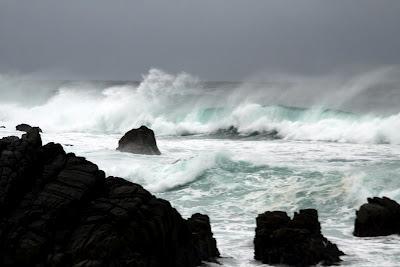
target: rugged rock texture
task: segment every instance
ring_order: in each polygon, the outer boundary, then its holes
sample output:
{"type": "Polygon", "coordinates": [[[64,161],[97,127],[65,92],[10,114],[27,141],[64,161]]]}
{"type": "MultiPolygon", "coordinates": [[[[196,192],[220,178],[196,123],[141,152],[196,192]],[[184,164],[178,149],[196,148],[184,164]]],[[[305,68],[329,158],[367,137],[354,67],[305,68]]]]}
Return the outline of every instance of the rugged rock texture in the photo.
{"type": "Polygon", "coordinates": [[[187,267],[200,265],[201,260],[208,260],[219,255],[212,235],[208,217],[203,215],[194,215],[190,220],[184,220],[168,201],[156,198],[138,184],[131,183],[121,178],[113,177],[105,178],[104,172],[98,169],[96,165],[71,153],[66,154],[60,144],[49,143],[42,147],[39,129],[32,129],[21,138],[7,137],[0,140],[0,266],[144,266],[149,267],[168,266],[187,267]]]}
{"type": "Polygon", "coordinates": [[[259,215],[256,220],[257,225],[256,230],[256,235],[254,241],[255,255],[255,259],[267,264],[286,264],[296,266],[308,266],[320,263],[327,265],[338,263],[340,260],[339,256],[344,255],[337,247],[322,235],[317,211],[313,209],[306,209],[294,214],[293,219],[290,219],[286,213],[281,211],[268,211],[259,215]]]}
{"type": "Polygon", "coordinates": [[[20,124],[16,126],[16,130],[19,131],[27,132],[33,128],[36,128],[39,132],[43,132],[42,131],[39,127],[33,127],[27,124],[20,124]]]}
{"type": "Polygon", "coordinates": [[[356,211],[356,216],[354,232],[353,235],[361,237],[384,236],[394,234],[400,234],[400,204],[399,204],[393,200],[386,197],[381,198],[376,197],[372,198],[367,198],[368,203],[362,205],[358,211],[356,211]]]}
{"type": "Polygon", "coordinates": [[[128,152],[136,154],[156,155],[160,155],[161,153],[158,148],[156,142],[155,136],[153,131],[145,126],[141,126],[141,127],[137,129],[133,129],[127,132],[119,141],[119,145],[117,150],[124,152],[128,152]]]}

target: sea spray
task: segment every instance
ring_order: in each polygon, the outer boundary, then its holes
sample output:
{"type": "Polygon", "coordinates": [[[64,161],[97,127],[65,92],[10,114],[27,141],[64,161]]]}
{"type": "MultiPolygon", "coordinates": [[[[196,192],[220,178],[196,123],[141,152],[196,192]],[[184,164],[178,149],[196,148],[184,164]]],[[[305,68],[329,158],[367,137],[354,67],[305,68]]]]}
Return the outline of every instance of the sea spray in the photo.
{"type": "MultiPolygon", "coordinates": [[[[319,212],[323,234],[339,246],[347,255],[343,259],[346,266],[397,266],[400,259],[398,253],[399,237],[395,236],[361,239],[355,238],[352,234],[356,209],[365,201],[365,197],[386,195],[399,202],[400,149],[399,145],[305,141],[300,141],[287,139],[261,140],[230,138],[219,139],[206,136],[158,136],[157,143],[163,154],[158,156],[137,155],[115,151],[121,134],[52,132],[42,133],[43,143],[54,142],[73,145],[63,147],[68,152],[73,152],[95,163],[109,175],[118,175],[141,185],[150,190],[159,197],[167,199],[185,218],[196,212],[207,213],[210,217],[214,233],[223,256],[221,260],[224,266],[259,266],[253,259],[253,245],[255,218],[260,212],[268,210],[283,210],[292,215],[294,211],[305,208],[315,208],[319,212]]],[[[0,136],[19,135],[23,134],[10,129],[0,129],[0,136]]]]}
{"type": "MultiPolygon", "coordinates": [[[[48,132],[60,132],[123,133],[132,128],[144,125],[151,127],[158,136],[175,136],[198,135],[218,137],[218,133],[231,129],[238,137],[259,136],[267,138],[280,138],[290,140],[302,140],[359,143],[383,143],[400,144],[400,138],[397,133],[400,123],[400,110],[390,113],[370,111],[366,112],[351,112],[343,103],[368,98],[373,93],[374,99],[380,98],[375,93],[384,85],[389,87],[383,92],[391,94],[391,101],[400,97],[393,88],[396,80],[392,76],[396,71],[384,69],[354,77],[343,82],[338,79],[333,82],[327,81],[318,83],[307,80],[289,79],[285,82],[281,81],[258,83],[221,83],[215,84],[202,82],[197,78],[185,73],[174,75],[152,68],[140,83],[119,83],[59,82],[45,83],[45,93],[41,100],[29,105],[19,100],[17,96],[5,97],[0,100],[0,122],[10,128],[22,122],[39,125],[48,132]],[[333,86],[341,87],[340,91],[349,91],[340,98],[333,86]],[[300,95],[300,90],[304,95],[298,102],[293,99],[300,95]],[[304,96],[309,98],[307,105],[304,101],[304,96]],[[309,85],[314,90],[304,89],[309,85]],[[327,86],[327,88],[316,88],[319,86],[327,86]],[[332,107],[346,108],[341,110],[332,107]]],[[[15,82],[11,82],[9,77],[1,76],[2,94],[5,94],[6,86],[14,86],[15,82]]],[[[389,101],[386,94],[382,93],[382,100],[389,101]]],[[[39,82],[35,80],[31,85],[36,88],[39,82]]],[[[389,102],[379,105],[383,108],[389,106],[389,102]]],[[[28,82],[24,81],[23,88],[29,86],[28,82]]],[[[356,104],[352,106],[354,110],[360,109],[356,104]]]]}

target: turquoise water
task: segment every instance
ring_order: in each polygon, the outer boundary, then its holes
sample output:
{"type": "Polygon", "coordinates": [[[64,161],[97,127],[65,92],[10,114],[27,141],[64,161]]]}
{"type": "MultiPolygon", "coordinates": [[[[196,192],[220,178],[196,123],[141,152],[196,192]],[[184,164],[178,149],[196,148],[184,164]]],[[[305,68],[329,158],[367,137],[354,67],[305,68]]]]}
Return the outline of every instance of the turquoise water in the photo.
{"type": "MultiPolygon", "coordinates": [[[[371,196],[388,196],[400,202],[400,146],[384,144],[359,144],[311,141],[271,140],[245,140],[213,139],[194,137],[162,137],[158,139],[158,145],[163,154],[159,156],[134,155],[115,151],[119,135],[109,135],[73,133],[43,133],[44,142],[54,141],[74,145],[65,147],[65,149],[86,157],[97,164],[109,175],[117,175],[141,184],[158,196],[169,200],[185,218],[196,212],[207,213],[211,219],[213,230],[223,257],[221,261],[224,266],[256,266],[260,264],[253,260],[253,245],[255,218],[258,214],[267,210],[282,210],[291,213],[302,208],[318,208],[323,232],[329,239],[337,244],[347,255],[343,257],[343,265],[352,266],[397,266],[400,259],[398,252],[400,237],[396,236],[369,238],[357,238],[352,236],[355,210],[371,196]]],[[[19,133],[0,130],[1,136],[19,133]]]]}
{"type": "Polygon", "coordinates": [[[355,211],[371,196],[388,196],[400,202],[400,124],[398,79],[380,72],[376,75],[367,74],[345,80],[301,80],[288,78],[282,83],[218,83],[212,86],[200,82],[187,74],[172,75],[153,68],[139,83],[48,82],[38,81],[32,82],[13,77],[0,76],[0,124],[7,128],[0,130],[0,137],[21,134],[12,130],[18,124],[23,122],[40,126],[44,131],[42,136],[44,143],[53,141],[74,146],[65,146],[66,150],[88,158],[110,175],[122,177],[142,185],[157,196],[167,199],[185,218],[198,211],[210,215],[213,230],[223,257],[221,261],[224,266],[259,266],[253,259],[253,241],[256,215],[268,210],[282,210],[291,214],[301,208],[316,208],[319,212],[323,233],[346,253],[341,264],[348,266],[400,266],[400,236],[357,238],[352,236],[355,211]],[[162,156],[135,155],[116,151],[118,141],[124,132],[144,124],[155,130],[162,156]]]}

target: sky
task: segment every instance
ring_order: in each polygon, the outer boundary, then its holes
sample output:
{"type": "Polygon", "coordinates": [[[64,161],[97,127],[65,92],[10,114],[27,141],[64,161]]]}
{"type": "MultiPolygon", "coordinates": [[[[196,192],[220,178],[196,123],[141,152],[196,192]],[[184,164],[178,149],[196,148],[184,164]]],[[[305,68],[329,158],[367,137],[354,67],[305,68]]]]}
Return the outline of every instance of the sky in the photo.
{"type": "Polygon", "coordinates": [[[71,0],[65,1],[43,0],[28,1],[18,0],[0,0],[0,74],[27,74],[50,79],[125,80],[138,80],[151,68],[158,68],[174,73],[182,71],[193,74],[205,80],[224,81],[238,81],[259,73],[273,72],[306,75],[320,75],[347,69],[367,69],[400,64],[400,1],[396,0],[229,0],[84,0],[71,0]]]}

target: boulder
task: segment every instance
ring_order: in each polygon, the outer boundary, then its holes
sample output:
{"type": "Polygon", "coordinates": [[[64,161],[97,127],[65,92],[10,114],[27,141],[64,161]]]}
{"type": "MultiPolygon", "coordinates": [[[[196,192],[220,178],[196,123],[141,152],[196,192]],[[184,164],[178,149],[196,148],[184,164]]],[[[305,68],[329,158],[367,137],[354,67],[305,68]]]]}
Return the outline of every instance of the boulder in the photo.
{"type": "Polygon", "coordinates": [[[21,124],[20,124],[16,126],[16,130],[19,131],[27,132],[31,129],[33,128],[37,128],[39,132],[43,132],[42,131],[39,127],[33,127],[27,124],[23,124],[25,123],[21,124]]]}
{"type": "Polygon", "coordinates": [[[389,198],[385,197],[382,198],[376,197],[372,198],[368,198],[367,201],[368,203],[363,204],[357,212],[356,210],[356,216],[354,230],[353,234],[359,237],[363,237],[384,236],[394,234],[400,234],[400,204],[393,200],[389,198]]]}
{"type": "Polygon", "coordinates": [[[7,127],[3,126],[0,126],[1,129],[5,129],[7,127]]]}
{"type": "Polygon", "coordinates": [[[49,143],[43,146],[38,129],[33,128],[20,137],[7,137],[0,139],[0,266],[148,266],[152,267],[167,266],[188,267],[197,266],[204,260],[211,260],[219,255],[213,239],[208,217],[204,215],[194,215],[188,220],[183,219],[168,201],[155,197],[141,186],[117,177],[108,177],[94,164],[72,153],[66,153],[60,144],[49,143]]]}
{"type": "Polygon", "coordinates": [[[284,264],[296,266],[308,266],[320,263],[327,265],[335,264],[341,261],[339,257],[345,254],[338,249],[336,245],[332,243],[322,235],[317,211],[313,209],[300,210],[300,213],[295,213],[292,220],[284,211],[268,211],[262,214],[259,214],[256,220],[256,233],[254,241],[255,259],[261,261],[266,264],[284,264]]]}
{"type": "Polygon", "coordinates": [[[137,129],[133,129],[129,131],[119,140],[119,144],[117,150],[124,152],[128,152],[136,154],[155,155],[160,155],[161,153],[158,148],[156,142],[155,136],[153,131],[145,126],[141,126],[141,127],[137,129]]]}

